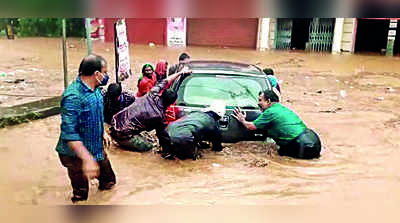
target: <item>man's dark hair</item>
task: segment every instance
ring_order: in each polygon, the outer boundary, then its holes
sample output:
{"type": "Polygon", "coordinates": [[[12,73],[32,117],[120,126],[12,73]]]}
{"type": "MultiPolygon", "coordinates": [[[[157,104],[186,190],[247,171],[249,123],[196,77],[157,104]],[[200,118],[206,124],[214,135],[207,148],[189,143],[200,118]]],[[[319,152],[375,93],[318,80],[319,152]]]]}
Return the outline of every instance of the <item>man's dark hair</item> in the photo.
{"type": "Polygon", "coordinates": [[[177,97],[177,93],[173,90],[171,89],[167,89],[163,91],[161,98],[163,103],[164,109],[166,109],[172,104],[176,101],[177,97]]]}
{"type": "Polygon", "coordinates": [[[110,99],[116,99],[120,96],[122,92],[122,88],[120,84],[116,83],[113,83],[109,85],[107,89],[107,94],[109,98],[110,96],[110,99]]]}
{"type": "Polygon", "coordinates": [[[93,54],[85,57],[81,62],[79,68],[79,75],[88,76],[90,76],[94,74],[94,72],[98,71],[101,72],[102,67],[106,64],[106,60],[102,57],[97,55],[93,55],[93,54]]]}
{"type": "Polygon", "coordinates": [[[179,57],[179,61],[182,61],[186,59],[190,59],[190,56],[186,53],[182,53],[179,57]]]}
{"type": "Polygon", "coordinates": [[[272,102],[279,102],[279,97],[274,91],[270,90],[264,90],[259,93],[260,97],[262,94],[265,100],[270,100],[272,102]]]}
{"type": "Polygon", "coordinates": [[[263,72],[267,75],[274,75],[274,73],[273,69],[269,68],[265,68],[264,70],[263,68],[263,72]]]}

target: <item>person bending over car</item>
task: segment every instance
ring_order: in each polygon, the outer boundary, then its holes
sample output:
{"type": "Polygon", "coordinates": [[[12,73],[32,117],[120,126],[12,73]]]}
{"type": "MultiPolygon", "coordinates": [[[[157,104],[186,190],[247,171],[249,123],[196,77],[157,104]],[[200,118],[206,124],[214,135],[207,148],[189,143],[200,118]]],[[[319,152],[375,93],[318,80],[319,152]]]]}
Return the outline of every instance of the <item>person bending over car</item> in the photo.
{"type": "Polygon", "coordinates": [[[132,104],[135,100],[134,94],[130,92],[126,91],[122,91],[122,88],[121,83],[113,83],[108,86],[107,91],[102,92],[104,101],[104,122],[108,124],[110,124],[113,116],[120,111],[132,104]]]}
{"type": "Polygon", "coordinates": [[[172,75],[160,81],[144,96],[136,99],[135,102],[128,107],[114,115],[111,122],[110,135],[118,144],[128,150],[141,152],[148,151],[153,148],[153,143],[141,136],[139,132],[146,131],[150,131],[156,129],[157,132],[162,131],[166,125],[166,119],[165,112],[168,107],[175,102],[177,96],[176,92],[170,89],[164,89],[167,85],[181,75],[191,73],[189,69],[185,69],[180,72],[172,75]]]}
{"type": "Polygon", "coordinates": [[[176,157],[180,159],[184,159],[191,158],[195,160],[199,156],[198,149],[198,144],[203,141],[210,141],[212,144],[212,151],[222,151],[221,136],[221,132],[218,121],[222,117],[224,116],[225,110],[225,104],[222,102],[213,102],[210,106],[200,111],[192,112],[172,123],[168,125],[166,129],[160,134],[158,136],[164,158],[171,158],[176,157]]]}
{"type": "Polygon", "coordinates": [[[269,137],[273,139],[279,147],[278,153],[282,156],[287,156],[304,159],[311,159],[320,157],[321,145],[319,137],[313,130],[307,128],[307,127],[297,114],[292,111],[278,102],[279,100],[277,93],[271,90],[266,90],[260,93],[258,105],[263,113],[253,122],[246,121],[246,114],[238,108],[235,109],[233,116],[249,130],[257,130],[257,129],[265,131],[269,137]]]}

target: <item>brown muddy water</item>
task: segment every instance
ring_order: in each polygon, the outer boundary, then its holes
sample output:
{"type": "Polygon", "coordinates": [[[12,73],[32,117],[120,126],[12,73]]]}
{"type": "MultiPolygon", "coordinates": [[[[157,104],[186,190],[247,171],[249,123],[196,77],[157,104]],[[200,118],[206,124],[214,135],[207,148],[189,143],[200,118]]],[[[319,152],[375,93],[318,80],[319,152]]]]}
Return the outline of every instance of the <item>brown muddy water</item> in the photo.
{"type": "MultiPolygon", "coordinates": [[[[273,51],[261,52],[239,49],[190,47],[185,50],[195,59],[212,59],[240,61],[273,67],[281,84],[284,104],[298,113],[308,126],[320,134],[324,148],[320,159],[307,161],[278,156],[274,150],[269,154],[270,145],[259,142],[243,142],[235,144],[225,144],[224,152],[216,153],[204,149],[202,159],[195,161],[164,160],[155,152],[137,153],[124,151],[114,147],[107,150],[117,177],[117,185],[113,190],[105,192],[97,191],[97,182],[92,183],[88,201],[81,204],[233,204],[333,204],[337,203],[356,204],[368,203],[398,205],[400,201],[400,108],[400,58],[392,57],[352,55],[306,54],[302,52],[287,52],[273,51]]],[[[71,189],[66,171],[61,165],[54,149],[59,135],[60,116],[48,118],[0,130],[0,173],[3,179],[0,185],[1,197],[10,204],[44,205],[70,204],[71,189]]],[[[24,67],[34,66],[44,71],[42,76],[29,72],[18,74],[34,82],[34,87],[27,87],[19,93],[29,93],[62,94],[62,85],[60,40],[48,39],[20,39],[14,42],[0,39],[0,50],[10,52],[10,58],[1,57],[0,70],[13,69],[12,63],[25,63],[24,67]]],[[[131,47],[133,72],[137,74],[142,63],[165,58],[174,63],[182,50],[138,45],[131,47]]],[[[73,39],[68,43],[75,46],[69,49],[69,60],[72,78],[85,51],[83,41],[73,39]]],[[[97,43],[94,51],[106,57],[112,67],[112,45],[97,43]]],[[[135,90],[136,75],[126,83],[126,87],[135,90]]],[[[3,101],[3,106],[19,102],[9,97],[3,101]]]]}

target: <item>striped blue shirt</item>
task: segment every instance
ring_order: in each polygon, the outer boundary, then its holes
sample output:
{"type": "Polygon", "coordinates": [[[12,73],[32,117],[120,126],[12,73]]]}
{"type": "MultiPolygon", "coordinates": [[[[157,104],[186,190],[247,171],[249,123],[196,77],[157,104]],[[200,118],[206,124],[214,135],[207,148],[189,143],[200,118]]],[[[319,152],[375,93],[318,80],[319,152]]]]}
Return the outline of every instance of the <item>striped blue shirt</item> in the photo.
{"type": "Polygon", "coordinates": [[[96,88],[94,91],[90,88],[77,76],[77,79],[69,85],[62,95],[61,106],[61,131],[56,150],[59,154],[61,154],[75,157],[76,155],[68,146],[68,141],[81,141],[93,157],[98,161],[103,160],[103,141],[102,143],[104,129],[103,104],[103,99],[100,88],[96,88]]]}

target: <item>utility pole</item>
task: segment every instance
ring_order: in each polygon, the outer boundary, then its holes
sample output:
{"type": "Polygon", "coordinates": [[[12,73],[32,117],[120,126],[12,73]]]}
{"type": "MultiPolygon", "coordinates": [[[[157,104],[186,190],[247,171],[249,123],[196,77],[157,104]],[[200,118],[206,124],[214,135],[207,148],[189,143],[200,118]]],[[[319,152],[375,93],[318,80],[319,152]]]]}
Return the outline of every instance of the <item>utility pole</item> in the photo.
{"type": "Polygon", "coordinates": [[[64,89],[66,89],[68,85],[68,73],[67,58],[66,35],[66,20],[64,17],[62,20],[62,30],[63,40],[62,38],[63,46],[63,61],[64,79],[64,89]]]}
{"type": "Polygon", "coordinates": [[[394,52],[394,46],[396,38],[396,34],[398,23],[398,22],[395,18],[394,20],[390,20],[390,24],[389,29],[387,42],[386,55],[387,56],[393,56],[394,52]]]}
{"type": "Polygon", "coordinates": [[[92,48],[91,31],[91,20],[90,18],[86,18],[85,21],[86,33],[87,43],[88,51],[88,55],[92,54],[92,48]]]}

